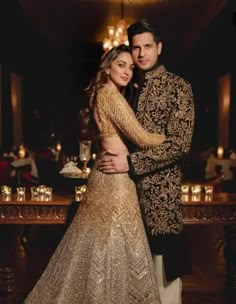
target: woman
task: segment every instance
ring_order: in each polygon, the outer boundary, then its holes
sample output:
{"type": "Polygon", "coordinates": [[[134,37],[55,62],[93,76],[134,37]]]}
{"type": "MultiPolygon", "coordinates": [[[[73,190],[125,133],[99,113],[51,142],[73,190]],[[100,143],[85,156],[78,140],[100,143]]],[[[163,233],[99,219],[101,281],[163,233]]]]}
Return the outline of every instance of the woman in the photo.
{"type": "MultiPolygon", "coordinates": [[[[42,276],[24,303],[65,304],[109,304],[114,303],[119,304],[143,303],[160,304],[156,280],[153,270],[152,260],[142,221],[136,193],[135,185],[127,173],[123,174],[104,174],[98,170],[95,163],[88,182],[86,194],[80,205],[79,209],[66,233],[55,252],[42,276]]],[[[123,140],[125,137],[143,148],[158,145],[164,141],[165,136],[146,132],[138,123],[133,112],[121,93],[122,89],[127,85],[133,75],[133,61],[127,46],[122,45],[109,51],[102,59],[100,67],[95,80],[91,83],[87,91],[90,97],[90,103],[100,136],[100,145],[101,151],[111,150],[115,153],[121,150],[128,152],[123,140]]]]}

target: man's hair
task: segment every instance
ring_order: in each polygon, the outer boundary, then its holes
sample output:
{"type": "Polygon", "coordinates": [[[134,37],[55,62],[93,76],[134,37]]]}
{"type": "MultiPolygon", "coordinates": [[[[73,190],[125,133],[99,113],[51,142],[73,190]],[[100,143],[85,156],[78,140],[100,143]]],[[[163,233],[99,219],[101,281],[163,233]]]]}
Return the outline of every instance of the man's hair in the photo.
{"type": "Polygon", "coordinates": [[[129,43],[132,47],[132,39],[135,35],[145,33],[147,32],[152,34],[154,38],[154,41],[158,44],[161,40],[160,41],[160,36],[158,33],[156,28],[152,26],[144,19],[141,20],[136,22],[130,25],[127,30],[129,43]]]}

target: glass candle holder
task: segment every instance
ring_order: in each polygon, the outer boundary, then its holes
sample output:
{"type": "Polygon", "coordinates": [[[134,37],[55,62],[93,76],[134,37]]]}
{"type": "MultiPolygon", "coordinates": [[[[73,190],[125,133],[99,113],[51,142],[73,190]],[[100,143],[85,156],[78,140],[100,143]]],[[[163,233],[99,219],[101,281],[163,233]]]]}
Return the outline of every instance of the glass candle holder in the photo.
{"type": "Polygon", "coordinates": [[[1,187],[1,194],[4,195],[11,195],[12,191],[11,187],[7,186],[8,185],[4,185],[2,186],[1,187]]]}
{"type": "Polygon", "coordinates": [[[12,191],[11,187],[7,186],[8,185],[5,185],[1,186],[1,196],[2,196],[4,200],[10,200],[12,191]]]}
{"type": "Polygon", "coordinates": [[[38,200],[38,187],[34,186],[33,185],[30,189],[31,193],[31,200],[38,200]]]}
{"type": "Polygon", "coordinates": [[[200,194],[201,192],[201,185],[197,184],[196,185],[192,185],[191,188],[191,193],[194,194],[200,194]]]}
{"type": "Polygon", "coordinates": [[[39,185],[37,188],[38,192],[38,196],[39,200],[44,200],[45,196],[45,194],[46,186],[44,185],[39,185]]]}
{"type": "Polygon", "coordinates": [[[45,200],[48,201],[52,200],[52,187],[46,187],[45,190],[44,197],[45,195],[45,200]]]}
{"type": "Polygon", "coordinates": [[[185,194],[189,193],[189,187],[190,189],[189,185],[184,184],[182,185],[181,186],[181,191],[184,195],[185,194]]]}
{"type": "Polygon", "coordinates": [[[205,185],[204,190],[205,190],[205,194],[210,195],[214,194],[213,193],[213,186],[211,185],[205,185]]]}
{"type": "Polygon", "coordinates": [[[25,199],[26,188],[24,187],[18,187],[16,188],[17,194],[17,200],[24,201],[22,200],[26,200],[25,199]]]}
{"type": "Polygon", "coordinates": [[[86,191],[86,186],[76,186],[75,189],[75,200],[78,201],[82,201],[83,197],[83,195],[86,191]]]}
{"type": "Polygon", "coordinates": [[[87,164],[89,161],[91,157],[91,141],[80,141],[79,144],[79,156],[80,160],[83,164],[82,169],[83,173],[84,173],[88,174],[87,169],[87,164]]]}

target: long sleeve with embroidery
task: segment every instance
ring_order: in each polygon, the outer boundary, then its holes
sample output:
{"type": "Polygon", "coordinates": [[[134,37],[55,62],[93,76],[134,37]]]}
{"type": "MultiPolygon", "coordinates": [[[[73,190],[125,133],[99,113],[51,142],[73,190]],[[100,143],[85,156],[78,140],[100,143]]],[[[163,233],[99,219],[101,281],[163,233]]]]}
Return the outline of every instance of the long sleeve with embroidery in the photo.
{"type": "MultiPolygon", "coordinates": [[[[130,156],[131,164],[131,175],[141,175],[151,173],[162,169],[176,162],[189,152],[192,138],[194,122],[194,106],[191,85],[181,80],[178,80],[175,95],[167,95],[170,94],[167,89],[158,95],[160,99],[165,100],[166,96],[170,96],[170,100],[173,99],[172,105],[169,105],[169,109],[163,113],[161,109],[157,110],[157,105],[155,112],[155,117],[160,117],[160,123],[162,120],[165,127],[166,141],[162,144],[156,147],[144,150],[140,150],[131,154],[130,156]],[[170,113],[167,119],[165,114],[169,111],[170,113]]],[[[145,91],[149,92],[150,88],[148,86],[145,91]]]]}
{"type": "Polygon", "coordinates": [[[141,148],[155,147],[160,144],[165,140],[165,136],[160,134],[152,133],[145,131],[136,118],[134,113],[121,93],[113,89],[106,84],[103,88],[98,91],[96,100],[95,111],[102,129],[101,136],[105,136],[120,135],[121,133],[128,139],[136,145],[141,148]]]}

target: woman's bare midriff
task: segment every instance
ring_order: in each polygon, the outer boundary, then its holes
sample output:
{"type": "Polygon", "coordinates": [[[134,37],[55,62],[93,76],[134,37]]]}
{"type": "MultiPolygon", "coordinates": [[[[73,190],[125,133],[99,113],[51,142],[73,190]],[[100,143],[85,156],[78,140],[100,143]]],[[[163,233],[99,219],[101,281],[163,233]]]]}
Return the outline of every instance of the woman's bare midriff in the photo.
{"type": "Polygon", "coordinates": [[[113,137],[102,137],[100,143],[100,147],[101,153],[105,152],[108,150],[115,154],[123,153],[127,153],[128,155],[128,150],[126,146],[123,142],[120,137],[116,136],[111,136],[113,137]]]}

